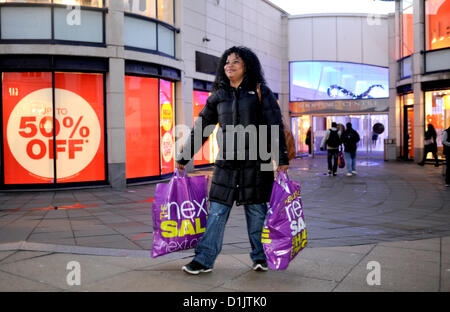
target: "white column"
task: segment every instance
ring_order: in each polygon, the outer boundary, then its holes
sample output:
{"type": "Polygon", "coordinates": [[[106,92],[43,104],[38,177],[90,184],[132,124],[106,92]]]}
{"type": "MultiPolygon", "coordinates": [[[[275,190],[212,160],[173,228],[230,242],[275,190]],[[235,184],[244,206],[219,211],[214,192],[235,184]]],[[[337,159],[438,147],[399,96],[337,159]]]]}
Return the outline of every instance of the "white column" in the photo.
{"type": "Polygon", "coordinates": [[[107,48],[112,51],[109,60],[109,69],[106,79],[106,102],[107,140],[108,164],[108,175],[111,186],[115,188],[126,188],[126,169],[125,165],[126,161],[125,128],[125,86],[124,82],[125,74],[124,47],[123,49],[124,41],[123,34],[124,24],[123,1],[109,1],[108,15],[106,13],[106,40],[107,48]]]}
{"type": "Polygon", "coordinates": [[[413,5],[414,5],[413,22],[414,43],[413,66],[413,77],[412,77],[414,97],[414,158],[415,162],[421,162],[423,155],[424,147],[423,142],[424,138],[425,120],[424,112],[425,108],[425,104],[424,93],[421,89],[421,76],[424,71],[424,55],[420,53],[424,50],[424,22],[423,0],[414,0],[413,5]]]}

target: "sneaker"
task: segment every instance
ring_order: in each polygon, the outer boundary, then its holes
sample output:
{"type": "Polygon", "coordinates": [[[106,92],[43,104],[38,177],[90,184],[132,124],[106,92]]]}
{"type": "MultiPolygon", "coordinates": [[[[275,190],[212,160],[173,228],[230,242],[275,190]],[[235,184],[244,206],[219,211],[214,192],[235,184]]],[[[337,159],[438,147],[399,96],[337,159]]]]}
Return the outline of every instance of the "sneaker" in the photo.
{"type": "Polygon", "coordinates": [[[183,271],[190,274],[197,275],[200,273],[204,273],[211,272],[213,268],[209,268],[193,260],[190,263],[182,267],[182,271],[183,271]]]}
{"type": "Polygon", "coordinates": [[[268,271],[268,266],[266,260],[258,260],[254,262],[252,268],[255,271],[268,271]]]}
{"type": "Polygon", "coordinates": [[[347,173],[346,176],[352,176],[352,173],[347,173]]]}
{"type": "Polygon", "coordinates": [[[352,171],[352,173],[353,175],[357,175],[357,171],[352,171]]]}
{"type": "Polygon", "coordinates": [[[331,175],[332,171],[331,173],[331,170],[328,170],[328,175],[331,175]]]}
{"type": "Polygon", "coordinates": [[[446,187],[450,187],[450,184],[445,184],[446,187]]]}
{"type": "Polygon", "coordinates": [[[335,172],[334,171],[333,176],[337,176],[337,173],[335,172]]]}

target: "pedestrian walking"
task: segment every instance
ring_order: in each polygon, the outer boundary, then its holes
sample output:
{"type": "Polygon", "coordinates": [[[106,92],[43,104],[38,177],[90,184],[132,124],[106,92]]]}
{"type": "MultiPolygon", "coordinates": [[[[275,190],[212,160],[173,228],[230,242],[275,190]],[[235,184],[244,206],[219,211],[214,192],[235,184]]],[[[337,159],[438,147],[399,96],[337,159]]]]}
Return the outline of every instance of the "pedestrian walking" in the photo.
{"type": "Polygon", "coordinates": [[[322,140],[320,149],[323,151],[325,149],[327,150],[328,172],[329,175],[333,174],[335,177],[337,174],[338,159],[339,147],[341,144],[341,137],[342,133],[338,130],[336,122],[332,122],[331,128],[327,130],[325,135],[322,140]]]}
{"type": "Polygon", "coordinates": [[[356,158],[357,144],[360,140],[360,137],[357,131],[352,128],[352,125],[349,121],[346,125],[346,129],[342,136],[342,140],[344,147],[347,169],[347,176],[357,175],[356,166],[356,158]]]}
{"type": "Polygon", "coordinates": [[[437,134],[433,125],[432,124],[428,124],[428,128],[426,132],[425,131],[424,144],[424,149],[423,160],[417,164],[424,166],[426,159],[427,155],[431,152],[433,154],[435,161],[435,167],[438,167],[439,165],[437,153],[437,142],[436,140],[437,134]]]}
{"type": "Polygon", "coordinates": [[[446,187],[450,187],[450,165],[449,167],[450,161],[450,127],[445,130],[444,131],[442,137],[442,142],[444,150],[444,154],[446,158],[446,166],[445,181],[445,185],[446,187]]]}
{"type": "Polygon", "coordinates": [[[272,92],[266,84],[258,57],[249,49],[245,47],[233,47],[226,50],[220,58],[213,87],[213,91],[195,124],[190,136],[177,159],[176,167],[182,170],[195,153],[194,146],[194,134],[203,133],[203,144],[209,135],[208,131],[204,131],[206,127],[219,124],[220,139],[218,141],[221,156],[216,160],[211,187],[209,193],[210,209],[205,232],[195,248],[195,257],[190,263],[182,267],[183,271],[190,274],[196,274],[212,271],[214,263],[222,248],[225,226],[234,202],[237,206],[244,205],[251,250],[250,257],[253,262],[253,271],[264,271],[268,270],[266,258],[261,241],[261,235],[273,184],[274,180],[274,170],[261,170],[263,164],[271,164],[271,159],[262,160],[258,152],[256,161],[249,157],[251,153],[249,138],[245,137],[245,145],[238,149],[236,142],[236,135],[234,131],[234,145],[226,142],[229,135],[225,133],[231,127],[241,126],[245,128],[249,126],[257,126],[259,144],[263,140],[267,140],[262,146],[270,146],[271,137],[260,138],[258,125],[279,126],[278,147],[279,157],[277,171],[287,170],[289,163],[280,109],[272,92]],[[244,151],[244,160],[238,157],[244,151]],[[261,95],[261,102],[258,97],[258,88],[261,95]],[[183,154],[189,150],[187,157],[183,154]]]}
{"type": "Polygon", "coordinates": [[[311,132],[311,127],[309,127],[309,128],[306,135],[305,144],[308,145],[308,154],[310,155],[312,154],[312,150],[311,145],[312,147],[311,132]]]}

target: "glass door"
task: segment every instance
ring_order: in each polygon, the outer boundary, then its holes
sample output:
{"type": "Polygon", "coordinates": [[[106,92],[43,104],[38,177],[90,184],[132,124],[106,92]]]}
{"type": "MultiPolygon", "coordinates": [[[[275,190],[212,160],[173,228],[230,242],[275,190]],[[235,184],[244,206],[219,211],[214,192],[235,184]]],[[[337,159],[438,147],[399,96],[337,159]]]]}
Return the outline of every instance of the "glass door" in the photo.
{"type": "Polygon", "coordinates": [[[307,155],[309,152],[308,146],[305,141],[306,141],[306,136],[311,124],[309,115],[303,115],[305,116],[291,117],[291,127],[295,142],[297,155],[307,155]]]}
{"type": "Polygon", "coordinates": [[[414,105],[414,94],[412,93],[401,95],[400,100],[402,117],[402,121],[401,150],[401,157],[405,160],[410,160],[414,158],[414,105]]]}
{"type": "Polygon", "coordinates": [[[383,158],[384,154],[384,141],[388,136],[388,114],[365,114],[363,115],[317,116],[313,116],[314,155],[327,155],[326,151],[320,151],[320,146],[323,138],[326,134],[327,129],[329,129],[333,121],[337,123],[339,127],[345,127],[348,121],[352,123],[352,128],[357,131],[360,137],[360,140],[357,145],[357,153],[358,157],[369,158],[383,158]]]}

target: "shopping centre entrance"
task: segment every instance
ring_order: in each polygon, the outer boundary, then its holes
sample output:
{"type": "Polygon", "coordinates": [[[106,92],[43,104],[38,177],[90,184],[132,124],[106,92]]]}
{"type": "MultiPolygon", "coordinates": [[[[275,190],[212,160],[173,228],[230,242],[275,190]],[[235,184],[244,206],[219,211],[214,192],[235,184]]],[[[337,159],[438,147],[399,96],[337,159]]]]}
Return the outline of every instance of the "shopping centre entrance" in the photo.
{"type": "Polygon", "coordinates": [[[361,139],[357,146],[358,148],[357,153],[358,157],[369,158],[384,158],[384,139],[388,139],[388,114],[366,114],[352,115],[316,116],[307,115],[299,116],[291,118],[291,123],[297,147],[297,155],[308,155],[308,147],[305,142],[307,132],[310,126],[312,131],[312,154],[315,156],[325,156],[327,152],[319,150],[323,138],[326,134],[327,129],[331,127],[332,121],[345,126],[347,122],[351,122],[353,127],[359,134],[361,139]]]}

